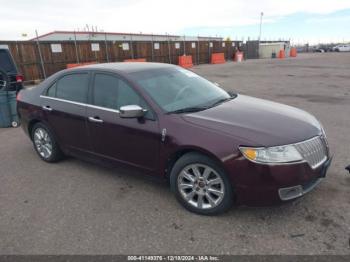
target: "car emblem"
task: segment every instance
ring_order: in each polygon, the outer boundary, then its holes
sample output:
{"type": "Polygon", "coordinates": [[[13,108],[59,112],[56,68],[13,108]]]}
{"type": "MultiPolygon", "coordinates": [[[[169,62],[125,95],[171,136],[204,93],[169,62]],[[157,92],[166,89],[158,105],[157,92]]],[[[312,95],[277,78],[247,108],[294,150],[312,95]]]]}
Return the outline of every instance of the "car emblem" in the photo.
{"type": "Polygon", "coordinates": [[[166,128],[163,128],[162,131],[161,141],[164,142],[165,140],[167,131],[166,128]]]}

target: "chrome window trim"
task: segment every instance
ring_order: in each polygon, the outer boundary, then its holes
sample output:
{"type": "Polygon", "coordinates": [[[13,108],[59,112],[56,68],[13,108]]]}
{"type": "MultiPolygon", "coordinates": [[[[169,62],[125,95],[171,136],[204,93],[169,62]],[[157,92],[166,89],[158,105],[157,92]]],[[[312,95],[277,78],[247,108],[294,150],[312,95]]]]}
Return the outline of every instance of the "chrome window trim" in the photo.
{"type": "Polygon", "coordinates": [[[43,95],[40,95],[41,99],[42,98],[48,99],[56,101],[64,102],[80,106],[83,106],[92,108],[101,110],[110,112],[117,113],[119,114],[120,112],[119,110],[107,108],[93,105],[85,103],[77,102],[64,99],[52,97],[47,96],[43,95]]]}

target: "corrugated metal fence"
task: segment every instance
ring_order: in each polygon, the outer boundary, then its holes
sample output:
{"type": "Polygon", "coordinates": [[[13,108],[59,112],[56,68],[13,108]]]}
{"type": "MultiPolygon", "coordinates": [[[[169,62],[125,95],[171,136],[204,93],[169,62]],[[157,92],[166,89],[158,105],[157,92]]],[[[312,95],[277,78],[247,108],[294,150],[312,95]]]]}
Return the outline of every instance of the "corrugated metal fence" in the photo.
{"type": "Polygon", "coordinates": [[[72,41],[62,42],[40,42],[40,45],[33,41],[16,41],[11,42],[0,42],[0,45],[8,45],[9,48],[20,70],[24,75],[26,81],[31,81],[44,79],[44,71],[49,76],[60,70],[65,69],[67,64],[72,63],[99,62],[97,63],[112,62],[120,62],[126,59],[137,58],[145,58],[149,62],[158,62],[178,64],[178,56],[185,54],[192,55],[193,63],[198,64],[210,63],[210,58],[212,53],[224,53],[226,60],[231,60],[238,47],[244,51],[245,47],[240,41],[214,41],[210,42],[206,41],[186,41],[170,42],[166,41],[160,42],[131,42],[99,41],[90,42],[86,41],[76,42],[72,41]],[[42,67],[39,48],[42,56],[43,65],[42,67]]]}

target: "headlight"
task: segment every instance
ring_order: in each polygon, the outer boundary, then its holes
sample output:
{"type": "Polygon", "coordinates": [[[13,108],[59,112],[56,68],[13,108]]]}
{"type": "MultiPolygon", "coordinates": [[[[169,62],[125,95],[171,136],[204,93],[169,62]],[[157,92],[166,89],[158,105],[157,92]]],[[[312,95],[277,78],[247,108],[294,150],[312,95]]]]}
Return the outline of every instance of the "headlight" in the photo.
{"type": "Polygon", "coordinates": [[[265,148],[239,147],[240,150],[246,158],[254,162],[269,163],[283,163],[294,162],[303,160],[303,157],[301,155],[293,145],[289,145],[285,146],[280,146],[265,148]]]}

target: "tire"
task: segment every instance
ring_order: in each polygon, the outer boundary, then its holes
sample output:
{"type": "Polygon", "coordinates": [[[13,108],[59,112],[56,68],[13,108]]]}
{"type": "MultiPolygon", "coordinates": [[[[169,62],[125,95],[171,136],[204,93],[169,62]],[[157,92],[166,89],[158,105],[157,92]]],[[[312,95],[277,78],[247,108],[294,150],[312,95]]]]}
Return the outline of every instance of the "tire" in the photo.
{"type": "Polygon", "coordinates": [[[187,153],[178,160],[173,167],[170,174],[170,183],[171,189],[175,195],[176,199],[188,210],[195,213],[203,215],[216,215],[225,212],[233,205],[234,199],[233,188],[229,179],[225,172],[216,161],[205,155],[198,153],[187,153]]]}
{"type": "Polygon", "coordinates": [[[31,136],[35,150],[41,159],[46,162],[52,163],[57,162],[63,158],[63,154],[53,134],[50,130],[45,124],[41,123],[36,123],[33,127],[31,132],[31,136]]]}

